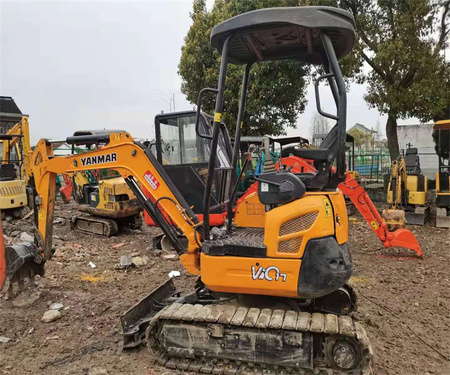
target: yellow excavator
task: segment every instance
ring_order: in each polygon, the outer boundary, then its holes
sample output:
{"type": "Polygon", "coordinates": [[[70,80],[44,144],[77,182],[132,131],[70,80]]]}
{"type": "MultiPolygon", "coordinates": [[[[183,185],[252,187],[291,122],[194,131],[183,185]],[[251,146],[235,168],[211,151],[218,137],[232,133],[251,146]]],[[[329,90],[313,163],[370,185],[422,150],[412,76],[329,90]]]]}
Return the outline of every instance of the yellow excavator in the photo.
{"type": "Polygon", "coordinates": [[[391,174],[387,194],[387,201],[391,206],[383,211],[382,217],[391,229],[405,228],[405,223],[416,225],[424,225],[426,217],[428,217],[430,208],[427,200],[428,182],[427,177],[422,174],[420,167],[420,160],[417,154],[417,148],[407,148],[405,156],[401,155],[392,163],[391,174]]]}
{"type": "MultiPolygon", "coordinates": [[[[137,229],[142,226],[143,220],[141,214],[142,208],[135,196],[128,186],[123,178],[115,172],[106,170],[102,171],[99,170],[94,167],[93,169],[69,173],[72,194],[75,200],[78,204],[77,209],[79,213],[71,218],[70,225],[70,229],[89,234],[102,235],[108,237],[117,235],[125,228],[137,229]]],[[[92,135],[110,134],[106,131],[86,130],[88,131],[76,131],[73,137],[82,137],[92,135]]],[[[89,149],[96,148],[98,144],[87,142],[84,145],[89,149]]],[[[72,153],[75,153],[75,146],[78,144],[72,143],[72,153]]]]}
{"type": "Polygon", "coordinates": [[[437,208],[436,217],[436,227],[443,228],[450,228],[450,119],[437,121],[433,127],[433,138],[436,144],[436,152],[438,156],[439,168],[438,172],[436,174],[436,204],[437,208]]]}
{"type": "MultiPolygon", "coordinates": [[[[345,178],[346,91],[338,60],[350,52],[355,41],[355,24],[351,13],[332,7],[295,7],[263,9],[239,15],[216,26],[211,32],[211,45],[222,55],[217,89],[203,89],[199,95],[199,104],[206,91],[216,94],[213,131],[202,146],[210,149],[203,208],[203,223],[199,220],[150,150],[125,132],[67,138],[67,144],[96,141],[105,144],[103,148],[65,157],[53,156],[53,140],[39,140],[33,155],[31,184],[34,188],[36,233],[35,244],[6,246],[6,273],[9,278],[29,276],[43,271],[43,266],[52,256],[52,233],[56,175],[95,168],[109,168],[119,172],[151,218],[159,225],[180,256],[180,260],[188,272],[198,276],[195,290],[183,295],[176,291],[171,278],[122,316],[124,347],[134,347],[145,341],[159,362],[169,368],[207,373],[229,373],[234,374],[296,372],[370,374],[372,350],[363,326],[349,315],[356,307],[356,295],[348,282],[354,267],[348,245],[348,224],[344,197],[337,187],[345,178]],[[316,83],[326,80],[335,100],[336,114],[322,112],[318,96],[317,105],[320,113],[337,121],[329,143],[320,148],[299,150],[299,156],[314,161],[318,173],[293,173],[285,169],[261,173],[257,178],[259,199],[265,206],[264,226],[260,228],[235,227],[211,228],[209,219],[214,175],[219,171],[234,174],[239,151],[241,128],[237,126],[231,166],[223,166],[217,151],[224,100],[227,68],[230,64],[245,65],[237,125],[243,121],[245,101],[252,65],[260,62],[286,59],[323,66],[324,73],[316,83]],[[150,192],[152,199],[147,199],[138,183],[150,192]],[[170,226],[160,209],[170,217],[170,226]]],[[[227,192],[231,195],[236,186],[236,179],[230,178],[227,192]]]]}
{"type": "Polygon", "coordinates": [[[0,135],[0,210],[2,213],[2,217],[10,214],[16,218],[22,217],[23,209],[28,203],[28,199],[26,187],[28,181],[32,151],[30,144],[28,117],[23,116],[20,122],[13,127],[5,134],[0,135]]]}

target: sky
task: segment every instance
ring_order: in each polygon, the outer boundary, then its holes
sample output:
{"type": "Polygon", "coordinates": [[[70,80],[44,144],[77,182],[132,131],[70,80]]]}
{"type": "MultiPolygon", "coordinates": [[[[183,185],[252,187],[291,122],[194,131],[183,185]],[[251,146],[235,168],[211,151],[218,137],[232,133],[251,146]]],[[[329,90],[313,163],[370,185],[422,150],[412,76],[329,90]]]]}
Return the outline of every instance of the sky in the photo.
{"type": "MultiPolygon", "coordinates": [[[[75,1],[8,1],[0,0],[0,95],[13,97],[23,113],[29,114],[32,145],[41,138],[62,139],[72,134],[75,130],[98,129],[124,129],[131,133],[133,137],[150,139],[154,137],[153,120],[156,114],[170,111],[170,98],[174,97],[176,111],[193,109],[180,91],[181,79],[176,73],[185,37],[191,24],[192,1],[75,1]]],[[[378,120],[383,131],[386,119],[374,109],[369,109],[363,98],[366,89],[363,85],[351,84],[348,96],[348,128],[358,122],[376,130],[378,120]]],[[[304,113],[299,114],[297,129],[290,129],[287,134],[309,137],[311,120],[316,113],[314,91],[310,86],[307,97],[309,103],[304,113]]],[[[324,108],[332,111],[332,95],[324,90],[322,100],[324,108]]],[[[400,123],[418,123],[414,118],[400,123]]]]}

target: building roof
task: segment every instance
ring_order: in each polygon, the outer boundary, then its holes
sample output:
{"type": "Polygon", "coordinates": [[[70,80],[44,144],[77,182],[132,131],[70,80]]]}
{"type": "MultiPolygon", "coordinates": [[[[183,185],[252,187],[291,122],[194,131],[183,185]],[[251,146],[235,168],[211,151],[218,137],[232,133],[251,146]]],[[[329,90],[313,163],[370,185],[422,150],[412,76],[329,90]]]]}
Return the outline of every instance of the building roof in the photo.
{"type": "Polygon", "coordinates": [[[366,133],[377,133],[377,131],[368,128],[362,124],[358,123],[355,124],[355,125],[351,127],[348,131],[349,132],[354,129],[357,129],[362,131],[366,133]]]}
{"type": "Polygon", "coordinates": [[[21,110],[19,108],[12,97],[4,96],[0,96],[0,113],[5,114],[22,114],[21,110]]]}

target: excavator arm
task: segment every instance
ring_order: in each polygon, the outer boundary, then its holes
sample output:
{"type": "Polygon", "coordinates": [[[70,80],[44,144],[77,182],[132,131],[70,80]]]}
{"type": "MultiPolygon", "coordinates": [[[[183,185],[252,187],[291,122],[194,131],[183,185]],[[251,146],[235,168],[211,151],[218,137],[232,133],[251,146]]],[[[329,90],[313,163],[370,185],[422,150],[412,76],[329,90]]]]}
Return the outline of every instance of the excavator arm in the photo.
{"type": "Polygon", "coordinates": [[[52,258],[52,239],[54,210],[56,195],[56,174],[106,168],[115,170],[121,174],[146,211],[161,228],[180,255],[181,262],[191,274],[200,274],[199,249],[201,234],[198,219],[166,174],[149,149],[132,139],[131,135],[125,132],[98,135],[67,137],[67,144],[80,144],[100,142],[107,144],[100,149],[86,152],[81,154],[64,156],[55,156],[53,152],[53,142],[43,139],[38,142],[31,159],[31,178],[35,207],[35,244],[17,244],[12,248],[7,248],[5,253],[10,254],[6,261],[6,276],[13,278],[19,275],[31,275],[22,268],[29,268],[39,264],[43,274],[43,263],[52,258]],[[150,192],[155,202],[146,198],[138,184],[138,182],[150,192]],[[160,207],[168,214],[175,227],[169,225],[160,211],[160,207]],[[187,245],[180,241],[181,233],[187,240],[187,245]]]}
{"type": "Polygon", "coordinates": [[[413,233],[403,227],[392,232],[388,230],[388,225],[382,218],[366,191],[352,178],[350,174],[347,174],[345,182],[341,183],[338,187],[352,202],[364,218],[370,225],[372,229],[382,243],[385,248],[396,247],[401,247],[408,248],[415,251],[418,257],[422,257],[422,252],[419,244],[413,233]]]}

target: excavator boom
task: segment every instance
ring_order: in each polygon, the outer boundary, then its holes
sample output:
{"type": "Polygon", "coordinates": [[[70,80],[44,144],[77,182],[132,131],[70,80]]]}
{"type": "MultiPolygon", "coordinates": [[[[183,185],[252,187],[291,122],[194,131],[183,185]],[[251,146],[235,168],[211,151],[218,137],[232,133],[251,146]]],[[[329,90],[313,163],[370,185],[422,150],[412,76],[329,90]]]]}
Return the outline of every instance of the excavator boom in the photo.
{"type": "Polygon", "coordinates": [[[108,168],[118,171],[123,177],[149,215],[158,223],[173,246],[180,254],[182,262],[190,273],[199,274],[199,234],[196,227],[199,223],[198,219],[168,178],[163,170],[149,150],[133,140],[127,132],[98,136],[76,136],[67,138],[66,143],[71,144],[81,144],[88,141],[103,142],[107,144],[101,149],[80,154],[62,157],[53,155],[53,142],[43,139],[39,141],[34,151],[31,162],[31,176],[30,183],[34,190],[35,218],[35,244],[25,243],[6,247],[5,253],[6,263],[6,271],[1,273],[2,280],[7,276],[11,280],[17,281],[21,284],[24,278],[32,278],[36,273],[43,274],[43,266],[45,262],[52,258],[52,238],[54,209],[56,194],[56,176],[60,173],[69,173],[88,170],[94,167],[99,169],[108,168]],[[152,203],[145,197],[136,181],[149,190],[157,202],[170,216],[172,221],[187,239],[187,246],[180,242],[179,235],[175,228],[166,225],[162,215],[158,210],[157,205],[152,203]]]}

